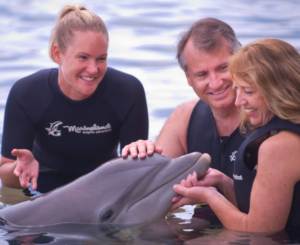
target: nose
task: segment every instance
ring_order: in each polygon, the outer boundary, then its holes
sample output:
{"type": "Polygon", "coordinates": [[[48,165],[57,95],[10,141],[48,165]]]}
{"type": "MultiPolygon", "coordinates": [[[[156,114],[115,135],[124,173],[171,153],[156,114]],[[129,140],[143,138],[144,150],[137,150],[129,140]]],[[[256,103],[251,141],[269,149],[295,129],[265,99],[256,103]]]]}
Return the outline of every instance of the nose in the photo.
{"type": "Polygon", "coordinates": [[[95,61],[91,61],[88,63],[87,70],[90,74],[94,74],[98,72],[98,67],[96,62],[95,61]]]}
{"type": "Polygon", "coordinates": [[[216,73],[211,73],[210,76],[209,86],[213,89],[218,89],[222,86],[223,82],[221,75],[220,75],[216,73]]]}
{"type": "Polygon", "coordinates": [[[240,90],[238,88],[236,91],[236,95],[235,106],[241,106],[246,104],[246,100],[244,99],[240,90]]]}

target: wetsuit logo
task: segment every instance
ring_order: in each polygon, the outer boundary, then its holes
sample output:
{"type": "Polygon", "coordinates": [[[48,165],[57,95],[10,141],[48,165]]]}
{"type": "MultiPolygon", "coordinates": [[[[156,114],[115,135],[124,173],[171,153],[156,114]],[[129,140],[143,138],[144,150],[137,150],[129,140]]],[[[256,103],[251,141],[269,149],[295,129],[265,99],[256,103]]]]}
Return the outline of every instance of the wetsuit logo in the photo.
{"type": "Polygon", "coordinates": [[[243,179],[242,175],[233,174],[233,178],[236,180],[243,180],[243,179]]]}
{"type": "Polygon", "coordinates": [[[232,153],[230,157],[230,161],[235,161],[236,159],[236,157],[237,151],[236,151],[232,152],[232,153]]]}
{"type": "Polygon", "coordinates": [[[84,134],[86,135],[95,134],[99,134],[106,133],[112,131],[112,127],[110,123],[108,123],[104,126],[100,126],[96,124],[91,125],[93,126],[89,126],[83,125],[85,126],[68,125],[62,126],[62,130],[59,130],[58,127],[64,123],[60,121],[57,121],[53,123],[50,123],[50,127],[48,128],[44,128],[48,131],[48,135],[52,135],[53,136],[58,137],[62,135],[62,132],[60,132],[64,129],[67,129],[67,132],[70,133],[84,134]]]}
{"type": "Polygon", "coordinates": [[[57,136],[55,137],[61,136],[61,130],[58,130],[58,126],[64,123],[60,121],[57,121],[53,123],[50,123],[50,127],[48,128],[44,128],[48,131],[48,135],[57,136]]]}
{"type": "Polygon", "coordinates": [[[62,127],[68,129],[68,132],[74,132],[78,134],[97,134],[110,132],[112,127],[108,122],[105,126],[100,126],[96,124],[93,124],[93,126],[81,126],[79,127],[74,125],[72,126],[68,125],[62,127]]]}

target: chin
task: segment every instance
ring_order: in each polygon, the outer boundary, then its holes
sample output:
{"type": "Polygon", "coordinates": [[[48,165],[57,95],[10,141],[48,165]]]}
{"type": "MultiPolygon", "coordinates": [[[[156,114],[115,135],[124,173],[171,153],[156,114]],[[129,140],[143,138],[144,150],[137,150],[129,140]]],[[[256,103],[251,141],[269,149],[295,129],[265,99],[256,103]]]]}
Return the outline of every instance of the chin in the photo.
{"type": "Polygon", "coordinates": [[[255,121],[250,120],[250,121],[253,126],[258,126],[256,127],[263,126],[262,123],[255,121]]]}

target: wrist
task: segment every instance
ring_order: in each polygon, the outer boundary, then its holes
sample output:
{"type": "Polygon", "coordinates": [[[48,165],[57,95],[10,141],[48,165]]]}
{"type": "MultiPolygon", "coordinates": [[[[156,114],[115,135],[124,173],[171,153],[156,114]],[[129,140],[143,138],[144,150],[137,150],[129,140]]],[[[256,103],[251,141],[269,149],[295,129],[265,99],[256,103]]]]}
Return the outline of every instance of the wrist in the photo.
{"type": "Polygon", "coordinates": [[[221,174],[218,179],[218,183],[217,186],[222,193],[225,194],[226,194],[226,189],[231,188],[231,187],[233,184],[233,180],[226,175],[225,174],[221,174]]]}

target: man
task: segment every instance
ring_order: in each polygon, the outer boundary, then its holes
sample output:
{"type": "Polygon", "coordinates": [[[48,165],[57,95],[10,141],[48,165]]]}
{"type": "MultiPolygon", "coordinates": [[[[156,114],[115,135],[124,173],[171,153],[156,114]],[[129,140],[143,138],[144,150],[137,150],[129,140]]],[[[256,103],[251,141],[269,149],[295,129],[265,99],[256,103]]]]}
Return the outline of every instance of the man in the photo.
{"type": "Polygon", "coordinates": [[[230,26],[219,20],[211,18],[198,20],[181,38],[177,47],[177,57],[179,64],[185,73],[189,85],[201,99],[187,102],[176,108],[166,122],[155,144],[150,141],[141,141],[134,142],[124,147],[122,151],[123,158],[129,153],[135,158],[138,151],[141,158],[147,154],[158,153],[162,153],[167,156],[173,158],[195,151],[211,154],[212,160],[211,167],[219,170],[231,177],[232,177],[233,165],[238,147],[245,138],[239,133],[239,113],[234,103],[235,102],[236,92],[232,85],[232,80],[228,68],[228,61],[230,57],[240,46],[233,30],[230,26]]]}

